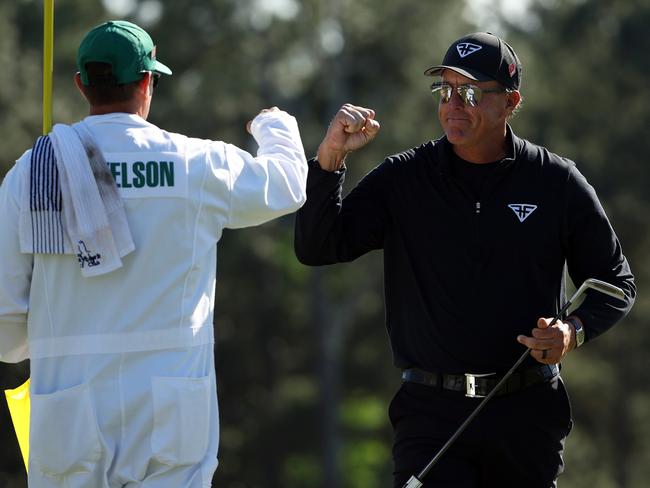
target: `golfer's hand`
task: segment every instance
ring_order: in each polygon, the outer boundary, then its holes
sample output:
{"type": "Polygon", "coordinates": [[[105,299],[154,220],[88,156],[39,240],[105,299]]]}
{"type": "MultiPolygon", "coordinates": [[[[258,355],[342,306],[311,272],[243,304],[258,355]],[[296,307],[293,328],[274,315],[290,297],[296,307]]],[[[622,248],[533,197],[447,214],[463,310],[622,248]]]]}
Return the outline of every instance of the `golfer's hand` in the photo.
{"type": "MultiPolygon", "coordinates": [[[[261,110],[258,115],[268,112],[277,112],[281,110],[276,106],[274,106],[269,108],[261,110]]],[[[252,134],[251,129],[252,124],[253,120],[249,120],[246,125],[246,129],[249,134],[252,134]]]]}
{"type": "Polygon", "coordinates": [[[530,355],[542,364],[556,364],[560,362],[569,351],[575,347],[575,340],[573,334],[573,327],[569,324],[558,320],[553,326],[548,327],[553,318],[539,318],[537,324],[536,328],[532,330],[532,336],[518,336],[517,340],[532,350],[530,355]]]}
{"type": "Polygon", "coordinates": [[[374,138],[380,128],[380,124],[374,119],[375,115],[374,110],[349,104],[344,104],[335,115],[329,126],[326,134],[318,149],[317,158],[320,167],[327,171],[335,171],[341,168],[348,153],[362,147],[374,138]]]}

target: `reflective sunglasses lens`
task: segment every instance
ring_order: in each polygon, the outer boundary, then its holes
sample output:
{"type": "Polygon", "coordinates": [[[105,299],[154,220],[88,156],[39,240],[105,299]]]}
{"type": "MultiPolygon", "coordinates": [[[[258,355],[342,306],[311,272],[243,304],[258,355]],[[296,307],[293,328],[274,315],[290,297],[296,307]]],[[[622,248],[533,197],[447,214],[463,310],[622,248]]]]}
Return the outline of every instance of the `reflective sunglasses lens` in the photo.
{"type": "Polygon", "coordinates": [[[453,88],[449,85],[444,85],[441,88],[440,93],[441,101],[444,103],[448,103],[451,98],[453,92],[453,88]]]}
{"type": "Polygon", "coordinates": [[[437,96],[442,103],[447,103],[451,97],[452,89],[451,85],[434,83],[431,87],[432,95],[437,96]]]}
{"type": "Polygon", "coordinates": [[[460,85],[457,90],[462,99],[465,104],[470,106],[475,107],[480,103],[482,97],[482,93],[481,89],[475,86],[471,85],[460,85]]]}

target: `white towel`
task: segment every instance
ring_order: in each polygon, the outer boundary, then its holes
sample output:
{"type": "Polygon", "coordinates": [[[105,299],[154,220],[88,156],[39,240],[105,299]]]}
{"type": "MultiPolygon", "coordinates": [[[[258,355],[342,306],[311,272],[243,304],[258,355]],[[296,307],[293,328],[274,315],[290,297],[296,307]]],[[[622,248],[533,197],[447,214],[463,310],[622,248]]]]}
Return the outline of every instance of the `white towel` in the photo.
{"type": "Polygon", "coordinates": [[[50,135],[39,138],[32,151],[31,166],[23,193],[19,226],[21,253],[76,254],[82,274],[87,277],[105,274],[122,266],[121,258],[135,249],[121,199],[114,180],[103,157],[84,122],[72,125],[56,124],[50,135]]]}

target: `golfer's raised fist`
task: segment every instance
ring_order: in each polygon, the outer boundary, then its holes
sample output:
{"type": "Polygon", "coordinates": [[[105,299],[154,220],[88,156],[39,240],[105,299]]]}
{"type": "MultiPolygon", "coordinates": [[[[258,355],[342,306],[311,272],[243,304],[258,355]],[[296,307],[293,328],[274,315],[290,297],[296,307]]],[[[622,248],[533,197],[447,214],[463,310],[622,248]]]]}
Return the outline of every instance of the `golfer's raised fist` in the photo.
{"type": "Polygon", "coordinates": [[[326,134],[318,149],[317,159],[321,168],[328,171],[334,171],[340,169],[348,153],[362,147],[375,137],[380,128],[380,124],[374,119],[375,115],[374,110],[349,104],[344,104],[335,115],[330,124],[326,134]]]}

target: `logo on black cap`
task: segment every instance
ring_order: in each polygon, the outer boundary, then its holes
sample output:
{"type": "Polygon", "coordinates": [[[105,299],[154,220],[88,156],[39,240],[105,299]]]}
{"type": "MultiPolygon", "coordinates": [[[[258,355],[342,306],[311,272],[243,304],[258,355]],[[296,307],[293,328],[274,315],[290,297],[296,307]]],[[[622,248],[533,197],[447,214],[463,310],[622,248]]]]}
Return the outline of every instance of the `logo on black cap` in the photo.
{"type": "Polygon", "coordinates": [[[464,58],[482,49],[482,46],[475,44],[467,42],[463,42],[456,45],[457,51],[461,58],[464,58]]]}

